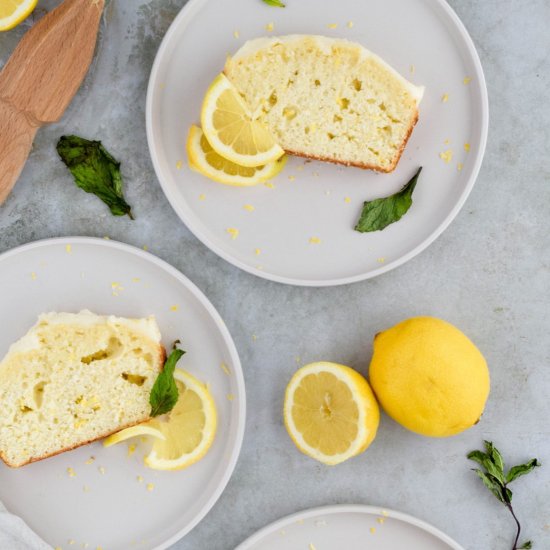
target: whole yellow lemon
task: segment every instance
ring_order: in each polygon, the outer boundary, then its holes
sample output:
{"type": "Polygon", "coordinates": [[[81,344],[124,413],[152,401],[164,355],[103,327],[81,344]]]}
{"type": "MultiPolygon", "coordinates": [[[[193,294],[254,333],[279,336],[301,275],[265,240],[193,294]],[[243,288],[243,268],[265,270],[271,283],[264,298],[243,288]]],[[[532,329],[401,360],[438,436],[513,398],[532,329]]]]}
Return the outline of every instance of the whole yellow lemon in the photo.
{"type": "Polygon", "coordinates": [[[381,406],[390,417],[413,432],[432,437],[445,437],[460,433],[478,422],[484,409],[490,387],[489,371],[483,355],[465,334],[449,323],[433,317],[416,317],[404,321],[377,335],[374,340],[374,351],[369,370],[370,382],[381,406]]]}

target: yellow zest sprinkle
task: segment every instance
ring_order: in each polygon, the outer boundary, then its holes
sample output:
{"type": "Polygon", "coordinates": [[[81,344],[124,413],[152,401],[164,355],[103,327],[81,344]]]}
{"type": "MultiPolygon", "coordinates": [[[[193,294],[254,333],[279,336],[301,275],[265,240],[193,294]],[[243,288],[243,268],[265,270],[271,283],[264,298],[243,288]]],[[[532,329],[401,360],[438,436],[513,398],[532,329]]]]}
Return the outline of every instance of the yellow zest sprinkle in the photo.
{"type": "Polygon", "coordinates": [[[73,468],[69,467],[68,469],[67,467],[67,473],[70,478],[72,478],[76,476],[76,474],[73,468]]]}
{"type": "Polygon", "coordinates": [[[111,282],[112,291],[112,295],[114,296],[118,296],[120,292],[124,290],[124,287],[118,282],[113,282],[112,284],[111,282]]]}
{"type": "Polygon", "coordinates": [[[272,32],[274,29],[274,23],[272,22],[269,23],[265,25],[265,30],[269,32],[272,32]]]}
{"type": "Polygon", "coordinates": [[[468,85],[471,81],[472,80],[471,77],[465,77],[463,80],[463,84],[466,85],[468,85]]]}
{"type": "Polygon", "coordinates": [[[351,203],[351,198],[349,197],[345,197],[344,200],[347,203],[351,203]]]}
{"type": "Polygon", "coordinates": [[[310,543],[308,548],[310,549],[308,550],[316,550],[316,549],[313,543],[310,543]]]}
{"type": "Polygon", "coordinates": [[[415,65],[413,65],[411,64],[409,69],[410,71],[410,73],[415,73],[415,65]]]}
{"type": "Polygon", "coordinates": [[[296,177],[293,175],[289,175],[288,178],[288,180],[292,182],[293,181],[295,181],[296,177]]]}
{"type": "Polygon", "coordinates": [[[321,243],[321,239],[317,237],[310,237],[309,239],[309,243],[312,244],[319,244],[321,243]]]}
{"type": "Polygon", "coordinates": [[[133,279],[132,277],[132,282],[137,283],[141,282],[140,281],[140,278],[134,277],[133,279]]]}
{"type": "Polygon", "coordinates": [[[467,152],[471,151],[470,150],[470,145],[469,143],[465,143],[464,146],[464,150],[467,152]]]}
{"type": "Polygon", "coordinates": [[[347,27],[351,29],[352,27],[353,29],[354,23],[353,21],[352,21],[348,21],[347,26],[347,27]]]}
{"type": "Polygon", "coordinates": [[[327,25],[327,28],[332,29],[336,29],[338,25],[336,24],[338,23],[331,23],[327,25]]]}
{"type": "Polygon", "coordinates": [[[375,534],[376,530],[376,528],[375,527],[371,527],[369,530],[371,534],[375,534]]]}
{"type": "Polygon", "coordinates": [[[136,445],[134,444],[130,444],[129,443],[128,448],[127,456],[130,457],[134,454],[136,449],[136,445]]]}
{"type": "Polygon", "coordinates": [[[233,401],[235,397],[234,396],[233,394],[227,394],[226,396],[229,401],[233,401]]]}
{"type": "Polygon", "coordinates": [[[53,550],[62,550],[62,547],[58,546],[53,550]]]}
{"type": "Polygon", "coordinates": [[[257,340],[257,335],[253,334],[252,335],[252,340],[255,341],[257,340]]]}
{"type": "Polygon", "coordinates": [[[145,480],[144,479],[141,475],[138,475],[137,478],[136,478],[139,483],[141,483],[145,480]]]}
{"type": "Polygon", "coordinates": [[[379,517],[378,519],[377,517],[377,522],[382,525],[385,521],[385,518],[383,517],[379,517]]]}
{"type": "Polygon", "coordinates": [[[239,235],[239,230],[235,228],[227,228],[226,231],[231,237],[232,240],[236,240],[239,235]]]}
{"type": "Polygon", "coordinates": [[[143,245],[143,247],[142,247],[144,251],[148,251],[148,247],[147,245],[143,245]]]}
{"type": "Polygon", "coordinates": [[[98,469],[99,473],[102,475],[106,474],[105,473],[105,468],[101,466],[98,469]]]}
{"type": "Polygon", "coordinates": [[[95,458],[96,457],[92,456],[84,462],[86,463],[84,464],[88,465],[92,464],[95,460],[95,458]]]}
{"type": "Polygon", "coordinates": [[[269,182],[264,182],[264,186],[270,189],[275,189],[275,185],[273,183],[269,182]]]}
{"type": "Polygon", "coordinates": [[[254,252],[256,256],[260,255],[261,253],[261,249],[257,248],[256,248],[254,252]]]}
{"type": "Polygon", "coordinates": [[[250,212],[253,212],[255,209],[256,208],[252,205],[250,204],[246,204],[242,207],[246,210],[250,212]]]}
{"type": "Polygon", "coordinates": [[[97,546],[96,549],[97,550],[103,550],[101,546],[97,546]]]}
{"type": "Polygon", "coordinates": [[[383,263],[387,260],[383,257],[379,257],[378,259],[377,257],[377,262],[382,264],[383,263]]]}
{"type": "Polygon", "coordinates": [[[32,272],[31,274],[31,278],[32,280],[36,280],[37,278],[37,276],[35,272],[32,272]]]}
{"type": "Polygon", "coordinates": [[[451,151],[450,149],[446,151],[439,153],[439,157],[446,163],[448,164],[452,161],[453,155],[452,149],[451,151]]]}
{"type": "Polygon", "coordinates": [[[236,29],[233,33],[233,35],[235,39],[239,39],[240,35],[239,31],[237,30],[236,29]]]}
{"type": "Polygon", "coordinates": [[[147,491],[152,492],[154,489],[154,484],[152,483],[147,483],[146,487],[147,491]]]}
{"type": "Polygon", "coordinates": [[[178,160],[176,164],[176,168],[180,171],[183,165],[182,161],[180,160],[178,160]]]}
{"type": "Polygon", "coordinates": [[[227,365],[223,362],[221,362],[220,367],[225,374],[229,376],[230,375],[230,371],[227,365]]]}
{"type": "Polygon", "coordinates": [[[444,142],[444,144],[448,145],[450,143],[450,139],[447,138],[444,142]]]}
{"type": "Polygon", "coordinates": [[[71,244],[67,244],[65,248],[66,252],[66,253],[71,254],[72,252],[72,246],[71,244]]]}
{"type": "Polygon", "coordinates": [[[175,312],[179,310],[179,305],[175,304],[176,305],[172,305],[170,308],[171,311],[175,312]]]}
{"type": "Polygon", "coordinates": [[[460,171],[463,169],[463,163],[460,163],[460,161],[457,165],[457,170],[460,171]]]}
{"type": "Polygon", "coordinates": [[[90,487],[86,485],[83,486],[83,490],[84,492],[88,492],[90,491],[90,487]]]}
{"type": "Polygon", "coordinates": [[[206,199],[206,195],[204,194],[200,194],[199,196],[199,200],[204,201],[206,199]]]}
{"type": "Polygon", "coordinates": [[[147,437],[143,436],[142,437],[141,435],[140,440],[142,443],[146,443],[147,441],[147,437]]]}
{"type": "Polygon", "coordinates": [[[444,103],[448,102],[449,98],[449,97],[448,93],[444,93],[441,99],[442,102],[444,103]]]}
{"type": "Polygon", "coordinates": [[[69,545],[73,545],[77,542],[73,539],[69,539],[68,542],[69,545]]]}
{"type": "Polygon", "coordinates": [[[381,512],[382,516],[386,517],[390,516],[389,515],[388,511],[383,509],[382,511],[381,509],[381,512]]]}

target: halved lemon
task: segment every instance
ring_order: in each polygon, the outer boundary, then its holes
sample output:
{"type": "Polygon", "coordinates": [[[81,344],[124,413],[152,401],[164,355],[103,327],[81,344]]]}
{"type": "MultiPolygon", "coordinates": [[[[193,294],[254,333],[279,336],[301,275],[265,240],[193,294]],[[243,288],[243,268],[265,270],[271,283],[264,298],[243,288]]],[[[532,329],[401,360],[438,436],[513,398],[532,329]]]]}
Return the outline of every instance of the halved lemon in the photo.
{"type": "Polygon", "coordinates": [[[36,6],[38,0],[0,0],[0,31],[6,31],[15,27],[30,15],[36,6]]]}
{"type": "Polygon", "coordinates": [[[277,160],[260,167],[244,167],[227,160],[214,151],[203,132],[198,126],[194,125],[190,128],[186,145],[190,167],[205,176],[217,182],[234,186],[252,186],[272,178],[280,172],[286,163],[287,157],[283,156],[277,160]]]}
{"type": "Polygon", "coordinates": [[[296,372],[287,386],[284,404],[284,422],[289,435],[301,452],[327,465],[335,465],[363,452],[375,438],[379,422],[379,408],[373,393],[366,379],[354,370],[346,366],[329,362],[316,362],[302,367],[296,372]]]}
{"type": "Polygon", "coordinates": [[[201,118],[202,129],[209,143],[218,154],[238,165],[250,167],[263,166],[273,162],[283,155],[284,151],[276,142],[273,136],[260,120],[251,114],[244,100],[224,74],[220,73],[214,80],[207,91],[202,105],[201,118]]]}
{"type": "Polygon", "coordinates": [[[122,430],[106,438],[103,442],[104,447],[109,447],[116,444],[131,438],[139,436],[149,436],[163,440],[167,437],[159,430],[147,424],[142,424],[134,426],[122,430]]]}
{"type": "Polygon", "coordinates": [[[165,436],[165,440],[155,439],[151,451],[145,458],[145,464],[153,469],[164,470],[176,470],[186,468],[201,459],[207,452],[211,446],[214,439],[217,427],[217,414],[215,404],[207,386],[185,371],[176,368],[174,374],[179,393],[179,398],[175,406],[167,416],[166,420],[156,419],[150,421],[150,425],[158,430],[165,436]]]}

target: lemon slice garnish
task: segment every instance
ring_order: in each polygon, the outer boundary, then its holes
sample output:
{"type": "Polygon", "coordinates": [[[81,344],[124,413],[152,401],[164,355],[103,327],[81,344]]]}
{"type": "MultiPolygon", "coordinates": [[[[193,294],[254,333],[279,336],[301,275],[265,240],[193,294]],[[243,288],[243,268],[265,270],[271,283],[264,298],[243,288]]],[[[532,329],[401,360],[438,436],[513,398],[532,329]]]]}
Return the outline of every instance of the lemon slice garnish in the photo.
{"type": "Polygon", "coordinates": [[[149,436],[163,440],[167,437],[159,430],[147,424],[141,424],[124,429],[106,438],[103,442],[104,447],[109,447],[116,444],[131,438],[141,436],[149,436]]]}
{"type": "Polygon", "coordinates": [[[274,162],[284,154],[283,150],[275,141],[268,129],[255,117],[251,114],[245,102],[225,75],[221,73],[214,80],[207,91],[202,105],[201,118],[202,129],[209,143],[218,154],[234,163],[242,166],[253,167],[262,166],[274,162]]]}
{"type": "Polygon", "coordinates": [[[277,160],[260,167],[244,167],[226,159],[215,152],[201,129],[193,124],[190,129],[186,145],[190,167],[205,176],[217,182],[234,186],[252,186],[272,178],[280,172],[286,163],[287,156],[281,157],[277,160]]]}
{"type": "Polygon", "coordinates": [[[167,416],[166,420],[158,419],[151,420],[150,425],[157,429],[165,436],[165,440],[155,439],[151,451],[145,458],[145,464],[153,469],[164,470],[176,470],[186,468],[201,459],[207,453],[213,442],[217,427],[217,414],[214,401],[206,385],[201,382],[185,371],[175,368],[174,375],[179,393],[179,398],[175,406],[167,416]]]}
{"type": "Polygon", "coordinates": [[[366,450],[375,437],[379,421],[379,408],[369,384],[359,373],[348,367],[339,364],[327,362],[318,362],[304,366],[296,372],[287,386],[284,404],[284,422],[290,436],[300,451],[324,464],[333,465],[340,463],[366,450]]]}
{"type": "Polygon", "coordinates": [[[28,16],[34,9],[37,3],[37,0],[0,0],[0,31],[6,31],[12,29],[28,17],[28,16]]]}

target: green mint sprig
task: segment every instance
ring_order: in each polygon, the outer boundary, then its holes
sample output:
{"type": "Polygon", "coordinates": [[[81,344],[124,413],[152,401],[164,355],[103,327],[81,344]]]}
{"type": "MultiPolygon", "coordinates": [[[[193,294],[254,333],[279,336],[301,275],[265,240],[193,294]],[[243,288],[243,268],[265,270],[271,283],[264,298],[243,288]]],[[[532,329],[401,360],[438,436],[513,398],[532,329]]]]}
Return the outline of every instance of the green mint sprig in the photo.
{"type": "Polygon", "coordinates": [[[467,455],[467,458],[480,464],[485,471],[478,469],[473,469],[487,488],[491,491],[496,498],[506,506],[512,515],[516,524],[517,533],[511,550],[527,550],[532,548],[532,541],[528,540],[519,547],[518,544],[521,528],[519,521],[514,511],[511,503],[512,499],[512,491],[507,486],[512,482],[519,477],[529,473],[541,465],[535,457],[524,464],[515,466],[509,469],[507,473],[504,472],[504,461],[499,451],[494,446],[492,442],[484,441],[485,447],[485,452],[478,450],[474,450],[467,455]]]}
{"type": "Polygon", "coordinates": [[[270,6],[284,8],[285,6],[285,4],[280,0],[263,0],[264,3],[270,6]]]}
{"type": "Polygon", "coordinates": [[[149,402],[151,406],[150,416],[155,417],[170,412],[178,401],[179,395],[178,389],[173,376],[176,365],[179,360],[186,352],[175,347],[175,342],[174,348],[166,361],[163,369],[159,374],[151,390],[149,402]]]}

